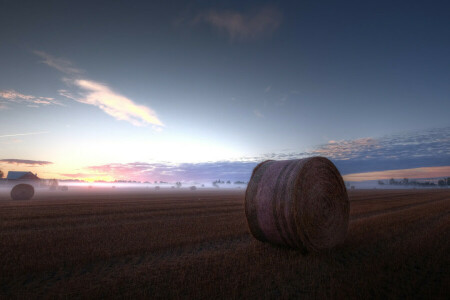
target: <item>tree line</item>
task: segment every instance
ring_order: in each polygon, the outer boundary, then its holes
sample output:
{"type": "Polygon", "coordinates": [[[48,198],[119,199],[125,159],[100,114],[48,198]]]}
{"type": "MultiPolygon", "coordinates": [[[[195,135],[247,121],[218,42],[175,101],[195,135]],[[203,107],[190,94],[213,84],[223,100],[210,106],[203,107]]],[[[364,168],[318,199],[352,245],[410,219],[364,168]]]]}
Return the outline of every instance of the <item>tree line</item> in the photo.
{"type": "MultiPolygon", "coordinates": [[[[443,178],[439,180],[438,179],[437,185],[435,182],[425,181],[421,182],[416,180],[410,180],[407,178],[396,180],[392,177],[388,182],[389,185],[403,185],[420,186],[429,187],[434,186],[438,186],[442,187],[446,186],[450,186],[450,177],[446,177],[448,178],[443,178]]],[[[384,181],[380,180],[378,182],[379,185],[384,185],[385,183],[384,181]]]]}

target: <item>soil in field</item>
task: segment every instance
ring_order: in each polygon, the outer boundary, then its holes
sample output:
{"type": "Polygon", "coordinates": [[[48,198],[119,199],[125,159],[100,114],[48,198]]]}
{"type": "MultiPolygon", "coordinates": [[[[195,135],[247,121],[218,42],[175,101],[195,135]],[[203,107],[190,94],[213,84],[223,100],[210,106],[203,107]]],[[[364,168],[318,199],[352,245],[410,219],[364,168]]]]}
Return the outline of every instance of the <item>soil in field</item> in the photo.
{"type": "Polygon", "coordinates": [[[243,205],[244,191],[208,191],[96,194],[46,196],[29,201],[16,202],[4,199],[0,200],[0,297],[25,298],[31,297],[112,298],[193,298],[197,299],[238,298],[406,298],[427,299],[446,298],[450,293],[450,190],[399,190],[350,191],[351,209],[349,231],[344,244],[325,252],[302,255],[296,251],[259,242],[252,237],[247,228],[243,205]]]}

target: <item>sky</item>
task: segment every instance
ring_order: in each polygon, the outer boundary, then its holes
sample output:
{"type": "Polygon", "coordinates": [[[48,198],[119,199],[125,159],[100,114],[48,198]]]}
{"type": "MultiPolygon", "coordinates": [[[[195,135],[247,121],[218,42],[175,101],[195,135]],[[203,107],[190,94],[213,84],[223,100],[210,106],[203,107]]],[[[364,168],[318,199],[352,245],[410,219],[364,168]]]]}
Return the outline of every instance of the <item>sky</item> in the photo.
{"type": "Polygon", "coordinates": [[[224,179],[248,181],[253,167],[264,159],[295,159],[318,155],[329,157],[347,178],[362,180],[395,176],[419,178],[450,175],[450,25],[448,1],[119,1],[42,1],[0,0],[0,171],[29,170],[44,178],[96,180],[185,181],[224,179]]]}

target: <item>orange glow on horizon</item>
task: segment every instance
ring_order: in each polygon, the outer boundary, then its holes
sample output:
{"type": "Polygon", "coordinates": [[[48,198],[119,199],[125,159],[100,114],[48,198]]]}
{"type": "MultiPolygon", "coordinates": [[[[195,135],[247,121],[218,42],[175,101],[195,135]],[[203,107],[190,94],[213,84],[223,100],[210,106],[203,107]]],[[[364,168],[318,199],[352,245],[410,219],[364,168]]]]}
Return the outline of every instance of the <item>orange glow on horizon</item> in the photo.
{"type": "Polygon", "coordinates": [[[344,180],[349,181],[354,181],[377,180],[395,178],[395,179],[404,178],[425,178],[446,177],[450,177],[450,166],[444,166],[442,167],[427,167],[407,169],[403,169],[382,171],[361,173],[348,174],[343,176],[344,180]]]}

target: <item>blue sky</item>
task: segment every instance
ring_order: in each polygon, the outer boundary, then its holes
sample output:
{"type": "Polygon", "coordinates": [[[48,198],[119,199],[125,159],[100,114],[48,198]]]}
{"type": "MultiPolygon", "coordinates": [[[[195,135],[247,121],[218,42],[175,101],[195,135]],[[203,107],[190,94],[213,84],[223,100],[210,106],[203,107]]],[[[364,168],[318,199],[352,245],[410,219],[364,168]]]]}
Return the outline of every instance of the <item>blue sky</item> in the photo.
{"type": "Polygon", "coordinates": [[[245,1],[197,1],[193,2],[167,1],[163,4],[132,1],[59,2],[55,1],[1,1],[0,17],[0,170],[34,169],[43,177],[117,179],[128,176],[140,179],[183,180],[217,177],[244,180],[256,162],[267,157],[290,159],[322,154],[333,159],[343,174],[413,168],[450,166],[449,141],[450,81],[450,22],[448,18],[449,4],[444,1],[379,1],[372,3],[357,1],[245,1]]]}

